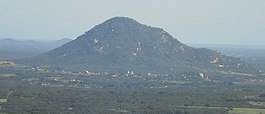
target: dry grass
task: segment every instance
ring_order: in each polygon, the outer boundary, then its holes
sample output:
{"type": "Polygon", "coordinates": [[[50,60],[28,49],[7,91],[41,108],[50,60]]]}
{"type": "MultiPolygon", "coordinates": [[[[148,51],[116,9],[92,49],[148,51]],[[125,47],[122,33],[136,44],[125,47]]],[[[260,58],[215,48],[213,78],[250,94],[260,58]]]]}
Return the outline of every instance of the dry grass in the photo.
{"type": "Polygon", "coordinates": [[[0,104],[7,102],[7,99],[0,99],[0,104]]]}
{"type": "Polygon", "coordinates": [[[227,113],[230,114],[265,114],[265,109],[261,109],[249,108],[233,108],[233,110],[231,110],[227,113]]]}

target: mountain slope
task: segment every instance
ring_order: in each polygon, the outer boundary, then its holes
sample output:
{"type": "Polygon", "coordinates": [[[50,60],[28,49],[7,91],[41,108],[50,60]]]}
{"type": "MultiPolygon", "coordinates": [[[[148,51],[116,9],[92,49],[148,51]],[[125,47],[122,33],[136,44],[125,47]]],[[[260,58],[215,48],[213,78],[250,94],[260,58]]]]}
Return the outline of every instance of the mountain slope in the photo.
{"type": "Polygon", "coordinates": [[[27,63],[36,66],[46,66],[54,68],[60,68],[79,71],[88,70],[102,71],[125,72],[132,70],[141,73],[148,73],[146,72],[157,73],[180,74],[187,72],[196,72],[208,70],[218,70],[237,71],[241,72],[251,68],[238,58],[229,57],[208,49],[196,49],[183,44],[168,33],[162,29],[143,25],[132,19],[124,17],[115,17],[96,26],[76,39],[60,47],[25,61],[27,63]]]}

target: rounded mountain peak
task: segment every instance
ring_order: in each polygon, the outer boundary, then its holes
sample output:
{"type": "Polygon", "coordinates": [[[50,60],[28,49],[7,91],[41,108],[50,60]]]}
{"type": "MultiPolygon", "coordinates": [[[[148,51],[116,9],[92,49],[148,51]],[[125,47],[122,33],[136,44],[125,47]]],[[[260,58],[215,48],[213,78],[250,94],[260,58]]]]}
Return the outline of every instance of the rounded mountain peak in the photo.
{"type": "Polygon", "coordinates": [[[163,29],[154,27],[148,26],[144,24],[140,23],[135,20],[131,18],[125,17],[113,17],[96,26],[90,30],[85,33],[85,35],[92,33],[109,34],[107,35],[120,34],[127,34],[133,32],[133,34],[138,34],[151,32],[155,32],[166,33],[163,29]],[[139,33],[140,31],[141,33],[139,33]]]}
{"type": "Polygon", "coordinates": [[[115,17],[111,18],[105,21],[105,22],[110,23],[124,22],[129,23],[138,23],[139,24],[137,21],[131,18],[127,17],[115,17]]]}
{"type": "Polygon", "coordinates": [[[126,44],[132,44],[133,42],[137,42],[137,44],[142,41],[142,44],[155,44],[161,42],[170,44],[183,45],[176,39],[175,39],[169,34],[165,31],[163,29],[149,26],[142,24],[133,19],[126,17],[114,17],[110,19],[109,19],[98,25],[93,28],[78,38],[78,41],[83,42],[89,42],[90,44],[94,44],[95,40],[97,42],[109,44],[115,43],[126,44]]]}
{"type": "Polygon", "coordinates": [[[143,25],[141,24],[135,20],[127,17],[115,17],[110,19],[109,19],[104,22],[103,23],[98,25],[96,28],[102,29],[106,28],[107,29],[113,30],[111,29],[123,29],[134,28],[138,28],[143,25]]]}

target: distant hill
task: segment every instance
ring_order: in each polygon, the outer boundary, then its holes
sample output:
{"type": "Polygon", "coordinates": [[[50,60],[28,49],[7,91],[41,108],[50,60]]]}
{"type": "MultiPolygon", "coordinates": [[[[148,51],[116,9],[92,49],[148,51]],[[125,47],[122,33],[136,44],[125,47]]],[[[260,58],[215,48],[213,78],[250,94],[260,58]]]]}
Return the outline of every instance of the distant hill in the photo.
{"type": "Polygon", "coordinates": [[[187,46],[171,36],[171,35],[162,29],[144,25],[130,18],[124,17],[114,17],[96,26],[75,39],[55,49],[48,52],[26,60],[22,62],[24,63],[36,66],[45,66],[53,68],[60,68],[78,71],[90,70],[99,71],[126,72],[129,70],[138,73],[161,73],[172,74],[195,73],[210,70],[227,71],[246,72],[251,71],[251,67],[238,58],[230,57],[209,49],[203,48],[197,49],[187,46]]]}
{"type": "Polygon", "coordinates": [[[8,39],[4,39],[0,40],[0,60],[10,60],[26,58],[32,57],[48,51],[56,48],[70,41],[71,41],[71,39],[65,38],[55,41],[42,41],[24,40],[18,40],[7,38],[8,39]]]}
{"type": "Polygon", "coordinates": [[[215,44],[217,45],[198,44],[188,44],[194,47],[200,48],[205,47],[203,48],[208,48],[225,54],[228,55],[240,58],[246,62],[247,63],[253,65],[251,66],[256,66],[258,68],[263,70],[261,71],[265,71],[264,69],[265,63],[265,46],[260,45],[260,46],[242,45],[221,45],[215,44]]]}
{"type": "Polygon", "coordinates": [[[250,45],[226,45],[214,44],[208,45],[210,44],[188,44],[191,46],[198,48],[207,48],[218,51],[225,54],[234,56],[243,57],[265,57],[265,53],[264,55],[265,50],[265,46],[260,45],[256,46],[250,45]]]}

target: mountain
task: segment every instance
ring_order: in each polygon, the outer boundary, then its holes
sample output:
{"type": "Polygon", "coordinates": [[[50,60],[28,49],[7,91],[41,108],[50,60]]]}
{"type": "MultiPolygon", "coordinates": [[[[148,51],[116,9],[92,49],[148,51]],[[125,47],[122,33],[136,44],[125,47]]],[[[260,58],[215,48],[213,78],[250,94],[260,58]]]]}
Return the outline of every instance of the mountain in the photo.
{"type": "Polygon", "coordinates": [[[124,17],[114,17],[96,26],[74,40],[67,43],[62,46],[48,52],[29,59],[22,62],[35,66],[45,66],[53,68],[59,68],[78,71],[90,70],[97,71],[126,72],[129,70],[139,73],[155,73],[178,74],[206,71],[210,70],[225,71],[244,72],[249,71],[250,67],[238,58],[231,57],[205,48],[197,49],[187,46],[179,41],[162,29],[149,26],[142,24],[130,18],[124,17]]]}
{"type": "Polygon", "coordinates": [[[65,38],[55,41],[42,41],[24,40],[17,40],[9,38],[5,39],[0,40],[0,60],[10,60],[26,58],[32,57],[48,51],[56,48],[72,40],[70,39],[65,38]]]}
{"type": "Polygon", "coordinates": [[[72,41],[72,39],[67,38],[64,38],[60,39],[54,42],[61,45],[66,43],[72,41]]]}

